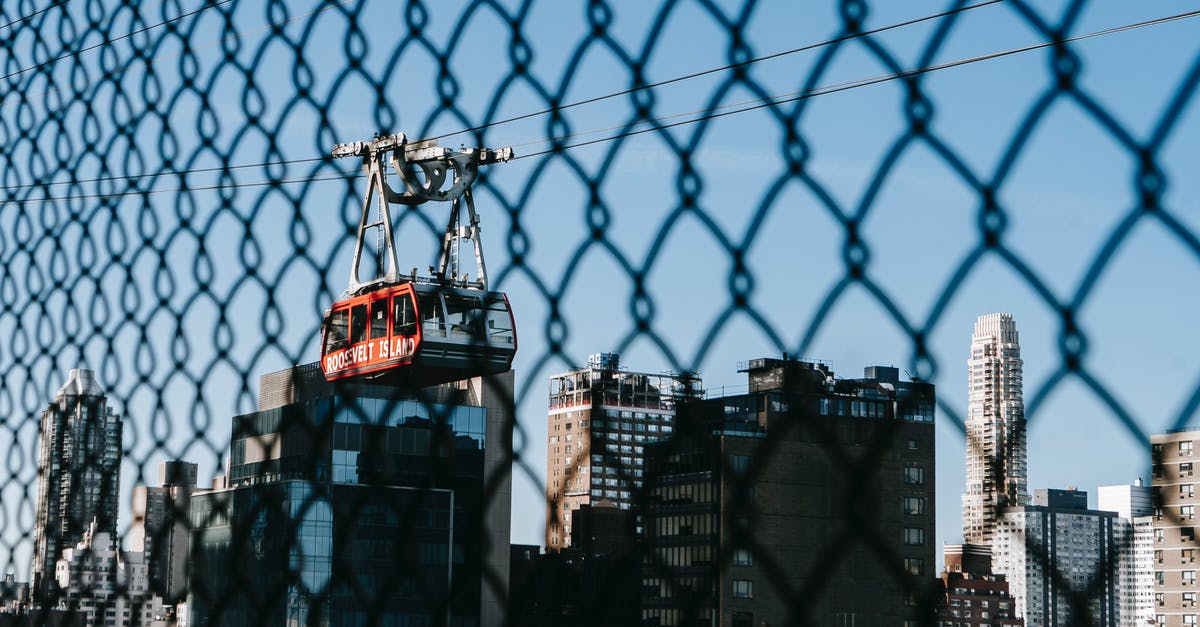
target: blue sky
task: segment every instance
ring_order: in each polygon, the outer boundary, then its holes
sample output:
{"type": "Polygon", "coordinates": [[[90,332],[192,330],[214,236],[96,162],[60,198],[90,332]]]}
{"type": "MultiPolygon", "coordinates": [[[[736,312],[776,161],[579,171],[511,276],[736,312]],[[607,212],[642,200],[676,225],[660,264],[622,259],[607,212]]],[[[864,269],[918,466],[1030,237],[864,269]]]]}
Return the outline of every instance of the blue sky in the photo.
{"type": "MultiPolygon", "coordinates": [[[[516,310],[521,349],[516,361],[522,469],[514,476],[514,542],[541,542],[547,378],[596,352],[620,350],[623,363],[636,370],[698,369],[710,390],[743,385],[736,362],[783,351],[828,360],[840,376],[856,376],[866,364],[892,364],[932,377],[938,388],[938,540],[955,542],[959,537],[964,444],[951,415],[965,413],[966,359],[974,318],[992,311],[1013,312],[1022,336],[1027,399],[1044,398],[1029,418],[1030,488],[1098,485],[1130,482],[1149,471],[1144,435],[1176,425],[1200,378],[1195,350],[1200,256],[1154,219],[1138,220],[1112,256],[1077,314],[1088,343],[1084,367],[1142,429],[1135,434],[1076,376],[1047,385],[1061,366],[1061,316],[998,253],[986,252],[959,284],[935,321],[929,316],[979,238],[980,195],[923,141],[913,142],[875,186],[881,162],[907,130],[902,83],[887,83],[810,99],[795,126],[808,148],[809,187],[787,175],[782,122],[765,109],[665,131],[694,155],[700,212],[670,218],[680,205],[680,157],[662,132],[492,167],[477,194],[489,267],[516,310]],[[914,328],[925,329],[933,366],[915,363],[913,340],[873,295],[856,283],[841,293],[818,326],[816,312],[846,273],[846,229],[834,215],[865,211],[858,231],[869,250],[866,275],[914,328]],[[746,248],[753,313],[729,317],[731,257],[725,243],[746,248]],[[634,287],[625,264],[645,273],[653,335],[638,334],[632,318],[634,287]],[[605,246],[589,244],[589,186],[593,180],[606,216],[605,246]],[[512,267],[511,209],[528,244],[524,267],[512,267]],[[558,298],[562,329],[554,328],[540,284],[558,298]],[[547,336],[566,331],[562,353],[549,354],[547,336]]],[[[408,17],[399,3],[360,0],[329,5],[234,3],[147,33],[4,81],[0,99],[0,132],[6,141],[4,185],[21,185],[48,172],[56,180],[167,171],[165,153],[188,169],[320,156],[335,142],[367,138],[385,124],[414,136],[442,134],[546,107],[539,88],[565,103],[629,88],[629,67],[613,50],[644,60],[646,80],[656,81],[726,65],[731,37],[712,14],[742,12],[742,2],[677,2],[647,49],[659,5],[613,2],[608,46],[597,40],[575,57],[591,28],[585,3],[539,2],[526,7],[520,34],[531,50],[528,74],[512,82],[512,30],[496,8],[517,16],[519,3],[437,2],[408,17]],[[452,98],[461,119],[439,108],[439,86],[452,98]],[[266,39],[271,18],[295,44],[266,39]],[[453,81],[439,80],[437,53],[445,51],[453,81]],[[120,67],[113,82],[99,79],[102,67],[120,67]],[[361,70],[347,70],[346,58],[361,54],[361,70]],[[148,63],[131,53],[154,43],[148,63]],[[415,40],[406,19],[426,22],[415,40]]],[[[202,479],[211,476],[227,441],[230,415],[252,410],[258,375],[317,358],[319,314],[345,286],[353,243],[345,231],[360,201],[361,181],[157,194],[103,203],[95,199],[0,204],[2,371],[0,445],[10,449],[3,544],[25,546],[33,507],[18,486],[34,482],[34,418],[72,366],[92,365],[129,419],[124,486],[151,479],[164,450],[200,462],[202,479]]],[[[1040,118],[997,189],[1008,222],[1001,243],[1063,304],[1070,302],[1113,229],[1137,206],[1136,159],[1075,102],[1059,98],[1040,118]]],[[[993,181],[1018,127],[1054,82],[1046,50],[935,72],[922,79],[922,91],[933,104],[932,133],[980,181],[993,181]]],[[[1081,89],[1140,143],[1148,138],[1200,51],[1200,17],[1075,43],[1081,89]]],[[[815,51],[755,64],[747,70],[757,93],[721,73],[655,89],[650,106],[656,118],[803,88],[820,54],[815,51]]],[[[751,3],[743,34],[751,57],[827,40],[841,32],[836,7],[780,0],[751,3]]],[[[964,13],[931,61],[938,63],[1033,44],[1045,39],[1007,2],[964,13]]],[[[1190,100],[1156,157],[1166,179],[1164,206],[1188,229],[1197,230],[1197,105],[1190,100]]],[[[537,153],[548,135],[621,126],[634,114],[630,96],[564,111],[565,128],[538,118],[486,129],[483,143],[537,153]]],[[[36,29],[18,28],[1,55],[9,67],[25,67],[102,39],[82,28],[82,9],[70,5],[40,17],[36,29]]],[[[1194,3],[1109,1],[1086,2],[1067,32],[1078,34],[1196,9],[1194,3]]],[[[189,186],[323,176],[357,167],[341,161],[190,175],[189,186]]],[[[889,71],[860,41],[837,51],[817,86],[870,77],[889,71]]],[[[925,22],[875,39],[906,69],[918,64],[935,24],[925,22]]],[[[401,266],[425,266],[438,236],[408,215],[399,225],[401,266]]],[[[939,1],[872,4],[865,24],[872,28],[942,11],[939,1]]],[[[7,192],[28,199],[112,191],[112,182],[7,192]]],[[[148,24],[191,10],[197,3],[164,2],[146,8],[148,24]]],[[[108,8],[114,35],[138,28],[128,8],[108,8]]],[[[1049,24],[1059,24],[1069,4],[1044,1],[1035,9],[1049,24]]],[[[140,189],[177,189],[179,176],[139,180],[140,189]]],[[[445,207],[420,209],[435,225],[445,219],[445,207]]],[[[444,144],[475,141],[459,134],[444,144]]]]}

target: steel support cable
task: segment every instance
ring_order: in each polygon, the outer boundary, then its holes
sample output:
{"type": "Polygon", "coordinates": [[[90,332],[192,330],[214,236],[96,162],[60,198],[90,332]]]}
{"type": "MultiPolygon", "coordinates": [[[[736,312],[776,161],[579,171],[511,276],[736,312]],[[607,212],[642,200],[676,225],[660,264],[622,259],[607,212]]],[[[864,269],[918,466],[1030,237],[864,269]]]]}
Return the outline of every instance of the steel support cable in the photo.
{"type": "MultiPolygon", "coordinates": [[[[800,92],[789,92],[765,98],[752,99],[694,111],[650,118],[643,122],[660,122],[693,115],[697,117],[516,156],[512,160],[525,159],[667,129],[790,103],[818,96],[827,95],[905,78],[1033,51],[1059,45],[1200,16],[1200,9],[1174,15],[1110,28],[1065,38],[1057,42],[1046,42],[965,58],[901,72],[882,74],[860,79],[835,83],[800,92]],[[742,107],[726,111],[730,107],[742,107]]],[[[273,179],[243,183],[153,190],[131,190],[119,192],[51,197],[40,199],[8,199],[0,202],[23,203],[120,197],[131,195],[197,191],[237,187],[256,187],[310,181],[342,180],[355,177],[359,173],[342,173],[338,175],[313,178],[273,179]]],[[[179,175],[323,161],[331,161],[332,157],[323,156],[300,159],[172,171],[122,177],[117,176],[49,183],[0,187],[0,192],[60,185],[107,181],[136,180],[153,176],[179,175]]],[[[515,145],[515,147],[549,143],[624,127],[624,125],[599,128],[515,145]]]]}
{"type": "MultiPolygon", "coordinates": [[[[18,185],[0,186],[0,191],[10,191],[64,185],[71,185],[122,180],[137,180],[150,177],[180,175],[281,165],[298,164],[332,160],[327,156],[288,160],[280,160],[261,163],[178,170],[170,170],[131,176],[113,176],[50,182],[46,181],[18,185]]],[[[189,53],[219,45],[231,39],[239,38],[252,33],[269,31],[275,28],[308,18],[327,10],[349,4],[358,0],[340,0],[316,9],[290,18],[277,25],[271,25],[257,29],[237,31],[205,44],[189,47],[187,52],[176,53],[172,58],[177,58],[189,53]]],[[[144,30],[164,25],[171,21],[181,19],[185,15],[148,27],[144,30]]],[[[111,41],[116,41],[138,33],[131,33],[111,41]]],[[[67,0],[63,0],[58,4],[65,4],[67,0]]],[[[46,11],[56,5],[41,10],[46,11]]],[[[20,19],[28,19],[36,14],[20,19]]]]}
{"type": "Polygon", "coordinates": [[[429,139],[441,139],[485,129],[602,101],[646,90],[652,89],[762,62],[816,49],[862,37],[874,35],[967,11],[1000,3],[1007,0],[989,0],[977,4],[965,6],[918,18],[913,19],[866,31],[845,34],[835,38],[751,59],[644,85],[637,86],[609,94],[598,96],[535,112],[516,116],[462,130],[435,136],[429,139]]]}
{"type": "Polygon", "coordinates": [[[53,65],[62,60],[80,55],[112,44],[201,13],[205,10],[227,4],[234,0],[215,0],[207,3],[199,8],[172,18],[131,31],[111,39],[107,39],[87,47],[57,56],[42,63],[22,68],[1,76],[0,80],[5,80],[16,77],[36,69],[48,67],[53,65]]]}
{"type": "MultiPolygon", "coordinates": [[[[541,151],[515,156],[514,160],[535,157],[652,132],[794,102],[817,96],[832,94],[909,77],[1038,50],[1049,47],[1190,18],[1200,15],[1200,9],[1174,15],[1116,27],[1037,44],[965,58],[906,71],[879,75],[866,79],[817,88],[803,92],[793,92],[780,98],[755,99],[703,110],[710,112],[691,119],[622,133],[607,137],[556,147],[541,151]],[[727,111],[717,111],[724,108],[753,102],[757,104],[727,111]]],[[[549,143],[572,137],[601,131],[585,131],[569,135],[529,143],[549,143]]],[[[675,114],[658,118],[644,120],[651,123],[661,119],[671,119],[685,114],[675,114]]]]}
{"type": "MultiPolygon", "coordinates": [[[[840,36],[836,38],[736,63],[709,69],[566,104],[424,139],[419,141],[436,140],[485,129],[602,101],[640,91],[648,90],[774,59],[896,29],[1003,2],[1007,0],[990,0],[874,29],[840,36]]],[[[109,177],[5,186],[0,186],[0,191],[9,191],[39,187],[99,182],[127,179],[137,179],[163,175],[201,173],[214,171],[306,163],[330,159],[327,156],[291,160],[279,160],[266,163],[244,164],[222,168],[205,168],[185,170],[176,170],[125,177],[109,177]]],[[[356,0],[342,0],[288,20],[288,23],[311,16],[333,7],[347,4],[356,0]]],[[[582,132],[586,134],[621,128],[616,126],[582,132]]],[[[533,145],[551,140],[539,140],[518,145],[533,145]]],[[[245,31],[225,37],[221,40],[244,34],[251,31],[245,31]]],[[[221,42],[215,42],[199,47],[192,47],[192,51],[221,42]]],[[[15,75],[40,66],[35,66],[17,71],[15,75]]],[[[677,114],[668,118],[689,114],[677,114]]]]}
{"type": "Polygon", "coordinates": [[[29,20],[39,15],[49,11],[59,6],[65,5],[68,0],[58,0],[45,7],[27,15],[12,20],[4,24],[0,25],[0,30],[6,29],[15,25],[29,20]]]}

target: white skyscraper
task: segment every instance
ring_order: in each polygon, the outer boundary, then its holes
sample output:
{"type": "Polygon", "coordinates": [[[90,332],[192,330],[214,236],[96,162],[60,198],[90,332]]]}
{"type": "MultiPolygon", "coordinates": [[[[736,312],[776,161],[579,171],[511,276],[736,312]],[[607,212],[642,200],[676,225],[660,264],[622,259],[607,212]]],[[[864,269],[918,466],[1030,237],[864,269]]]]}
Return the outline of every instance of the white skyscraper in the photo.
{"type": "Polygon", "coordinates": [[[1118,514],[1114,531],[1118,560],[1117,576],[1120,597],[1118,611],[1120,627],[1144,627],[1155,624],[1154,554],[1155,550],[1152,487],[1143,485],[1140,477],[1135,485],[1100,486],[1098,490],[1098,509],[1102,511],[1112,511],[1118,514]]]}
{"type": "Polygon", "coordinates": [[[1022,384],[1022,363],[1017,331],[1011,314],[996,313],[981,316],[976,320],[969,362],[969,401],[966,428],[967,443],[966,458],[967,473],[966,490],[962,497],[964,538],[967,543],[990,545],[995,525],[1005,508],[1028,504],[1025,423],[1022,384]]]}

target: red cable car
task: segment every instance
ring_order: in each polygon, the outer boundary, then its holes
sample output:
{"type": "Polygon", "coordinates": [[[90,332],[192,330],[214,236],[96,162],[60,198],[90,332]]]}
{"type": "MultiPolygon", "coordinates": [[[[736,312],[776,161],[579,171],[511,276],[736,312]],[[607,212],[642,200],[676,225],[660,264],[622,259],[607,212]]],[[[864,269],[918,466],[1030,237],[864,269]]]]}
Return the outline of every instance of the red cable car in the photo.
{"type": "Polygon", "coordinates": [[[359,227],[348,295],[331,306],[323,321],[320,365],[328,381],[363,377],[379,383],[405,383],[416,386],[426,386],[509,371],[517,349],[514,318],[506,295],[489,290],[471,189],[479,165],[509,160],[512,149],[451,151],[429,141],[407,144],[402,134],[334,147],[333,156],[362,156],[369,182],[359,227]],[[389,203],[416,205],[430,200],[451,201],[452,212],[443,241],[441,259],[433,277],[418,279],[415,268],[408,276],[398,275],[389,203]],[[364,282],[358,278],[367,231],[378,228],[380,245],[376,268],[388,267],[385,275],[364,282]],[[479,280],[468,282],[466,274],[458,275],[460,244],[465,239],[473,244],[479,280]],[[383,155],[391,153],[392,165],[405,184],[404,193],[393,192],[385,180],[383,155]],[[470,223],[460,227],[460,199],[465,197],[470,223]],[[378,194],[378,218],[370,219],[372,194],[378,194]],[[452,185],[443,191],[443,182],[453,172],[452,185]]]}
{"type": "Polygon", "coordinates": [[[321,368],[329,381],[363,375],[379,376],[394,373],[416,385],[425,386],[464,378],[465,373],[475,376],[501,373],[509,370],[517,348],[514,320],[507,297],[503,293],[409,282],[381,288],[335,303],[326,317],[322,342],[321,368]]]}

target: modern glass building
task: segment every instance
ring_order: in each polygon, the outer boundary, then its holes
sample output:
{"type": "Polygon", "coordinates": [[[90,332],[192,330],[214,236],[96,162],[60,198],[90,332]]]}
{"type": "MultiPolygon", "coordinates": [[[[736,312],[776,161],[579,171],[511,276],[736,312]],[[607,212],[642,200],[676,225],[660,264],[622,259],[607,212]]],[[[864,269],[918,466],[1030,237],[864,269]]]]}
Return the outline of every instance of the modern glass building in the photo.
{"type": "Polygon", "coordinates": [[[417,397],[386,386],[326,385],[313,364],[296,370],[291,391],[267,390],[271,376],[264,377],[264,397],[288,399],[286,404],[235,417],[227,484],[192,496],[193,547],[191,613],[192,625],[482,625],[499,621],[498,602],[507,595],[510,479],[495,476],[501,451],[497,442],[511,423],[503,399],[511,399],[511,373],[420,390],[417,397]]]}

